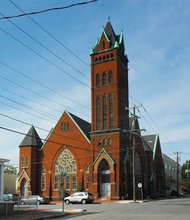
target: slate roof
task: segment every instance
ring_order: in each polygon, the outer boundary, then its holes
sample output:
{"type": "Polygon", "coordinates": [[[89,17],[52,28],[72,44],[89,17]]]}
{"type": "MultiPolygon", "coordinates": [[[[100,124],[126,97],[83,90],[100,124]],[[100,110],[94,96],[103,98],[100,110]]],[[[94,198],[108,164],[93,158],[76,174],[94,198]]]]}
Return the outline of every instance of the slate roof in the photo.
{"type": "Polygon", "coordinates": [[[154,147],[157,135],[155,134],[151,134],[153,135],[148,135],[142,136],[142,140],[145,151],[152,151],[153,152],[154,151],[154,147]]]}
{"type": "Polygon", "coordinates": [[[69,112],[70,115],[73,119],[83,132],[90,141],[90,139],[91,124],[91,123],[88,122],[69,112]]]}
{"type": "Polygon", "coordinates": [[[38,134],[33,126],[31,126],[31,127],[27,134],[24,138],[20,145],[19,146],[21,147],[26,146],[41,147],[43,144],[38,134]]]}
{"type": "MultiPolygon", "coordinates": [[[[110,21],[108,21],[104,29],[104,34],[105,32],[106,36],[110,42],[110,48],[114,48],[114,46],[117,40],[117,43],[121,42],[120,41],[120,37],[121,37],[120,33],[119,35],[116,35],[113,29],[110,21]]],[[[94,52],[97,53],[98,51],[98,42],[94,49],[94,52]]]]}

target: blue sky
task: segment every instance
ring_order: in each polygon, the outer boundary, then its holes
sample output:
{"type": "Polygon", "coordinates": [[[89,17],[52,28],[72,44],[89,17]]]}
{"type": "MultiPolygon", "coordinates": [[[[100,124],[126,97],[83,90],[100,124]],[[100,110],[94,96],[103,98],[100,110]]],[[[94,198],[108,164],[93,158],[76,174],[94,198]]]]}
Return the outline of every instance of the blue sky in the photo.
{"type": "MultiPolygon", "coordinates": [[[[190,79],[190,30],[189,26],[190,16],[190,4],[189,0],[180,1],[176,0],[100,0],[96,2],[82,6],[75,7],[59,11],[49,12],[32,16],[32,18],[65,46],[83,60],[85,64],[78,59],[46,33],[27,17],[16,18],[11,20],[14,24],[7,20],[0,20],[0,47],[1,51],[0,62],[0,113],[42,128],[49,130],[54,126],[65,109],[89,121],[91,120],[90,111],[90,58],[90,50],[94,45],[109,17],[116,33],[123,31],[124,35],[126,53],[129,59],[129,79],[130,105],[142,103],[146,110],[140,108],[138,113],[141,126],[147,130],[145,134],[159,133],[161,142],[162,152],[175,159],[174,151],[184,152],[180,155],[182,162],[190,158],[189,144],[190,140],[190,101],[188,97],[190,93],[189,83],[190,79]],[[16,72],[6,67],[3,63],[17,70],[16,72]],[[24,31],[19,30],[18,27],[24,31]]],[[[19,152],[18,147],[24,136],[0,129],[0,158],[10,159],[11,163],[18,164],[19,152]]],[[[52,7],[64,6],[73,3],[81,2],[83,0],[31,0],[27,1],[11,0],[25,12],[37,11],[52,7]]],[[[27,133],[30,126],[15,121],[0,115],[0,126],[15,130],[20,132],[27,133]]],[[[22,13],[9,0],[0,0],[0,15],[8,16],[22,13]]],[[[47,132],[36,129],[42,138],[47,137],[47,132]]]]}

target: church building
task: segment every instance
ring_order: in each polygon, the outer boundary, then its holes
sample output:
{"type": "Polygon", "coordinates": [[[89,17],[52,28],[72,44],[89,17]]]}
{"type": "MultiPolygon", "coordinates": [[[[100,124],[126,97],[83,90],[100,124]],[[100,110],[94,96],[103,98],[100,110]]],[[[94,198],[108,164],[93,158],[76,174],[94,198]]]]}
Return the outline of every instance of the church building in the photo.
{"type": "MultiPolygon", "coordinates": [[[[136,117],[129,117],[128,65],[128,59],[125,51],[123,33],[117,34],[114,31],[109,20],[95,46],[90,52],[91,60],[91,124],[68,111],[64,112],[55,126],[50,132],[46,140],[42,142],[34,127],[32,126],[23,140],[20,145],[19,179],[17,192],[22,195],[38,194],[53,200],[59,200],[63,190],[69,194],[79,191],[88,191],[92,193],[95,198],[105,197],[111,199],[132,198],[133,182],[132,156],[133,146],[133,136],[130,131],[138,128],[138,121],[136,117]]],[[[142,183],[144,195],[148,195],[152,194],[150,186],[156,184],[150,183],[154,179],[150,172],[153,173],[154,169],[150,151],[148,147],[141,139],[140,131],[135,136],[135,171],[136,183],[142,183]],[[148,151],[148,157],[146,156],[148,151]]]]}

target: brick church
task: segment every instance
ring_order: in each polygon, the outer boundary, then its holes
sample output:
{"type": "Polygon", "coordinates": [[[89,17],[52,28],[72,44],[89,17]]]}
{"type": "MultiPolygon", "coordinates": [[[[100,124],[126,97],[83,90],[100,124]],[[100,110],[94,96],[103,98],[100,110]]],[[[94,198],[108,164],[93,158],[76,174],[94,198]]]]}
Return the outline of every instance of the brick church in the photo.
{"type": "MultiPolygon", "coordinates": [[[[95,198],[104,197],[112,199],[132,198],[132,155],[133,141],[130,131],[139,129],[138,121],[136,117],[130,117],[128,109],[129,105],[128,78],[128,59],[125,53],[123,34],[115,34],[115,33],[109,20],[95,46],[91,51],[91,111],[92,115],[91,124],[66,110],[55,126],[50,132],[43,144],[33,125],[30,129],[19,146],[20,150],[19,175],[17,192],[22,195],[38,194],[54,200],[60,199],[61,191],[64,189],[66,193],[70,194],[77,191],[87,191],[92,192],[95,198]]],[[[139,131],[135,138],[135,173],[136,183],[142,183],[144,195],[149,196],[164,188],[163,176],[164,177],[162,155],[158,137],[154,136],[147,136],[143,139],[139,131]],[[148,139],[152,138],[152,142],[148,139]]]]}

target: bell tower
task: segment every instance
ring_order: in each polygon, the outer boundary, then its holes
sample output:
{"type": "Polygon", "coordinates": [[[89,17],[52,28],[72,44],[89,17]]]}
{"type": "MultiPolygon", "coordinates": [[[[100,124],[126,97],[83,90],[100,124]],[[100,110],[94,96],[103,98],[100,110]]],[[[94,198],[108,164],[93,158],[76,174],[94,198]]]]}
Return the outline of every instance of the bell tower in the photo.
{"type": "Polygon", "coordinates": [[[108,21],[102,32],[101,36],[97,41],[95,46],[91,51],[91,89],[92,113],[91,142],[93,146],[94,168],[94,193],[103,196],[114,198],[119,198],[122,194],[123,189],[122,182],[122,158],[124,157],[124,153],[123,149],[126,148],[127,139],[126,130],[128,130],[128,119],[129,121],[127,106],[128,108],[128,59],[125,53],[123,35],[123,33],[116,35],[113,29],[110,21],[108,21]],[[101,170],[101,164],[107,164],[106,166],[106,170],[101,170]],[[107,190],[103,179],[106,179],[107,186],[107,190]],[[102,176],[104,173],[109,173],[109,176],[102,176]],[[105,195],[103,187],[108,194],[105,195]],[[102,160],[106,161],[103,163],[102,160]]]}

